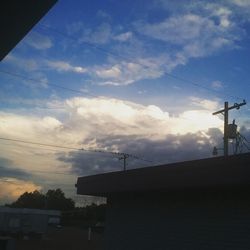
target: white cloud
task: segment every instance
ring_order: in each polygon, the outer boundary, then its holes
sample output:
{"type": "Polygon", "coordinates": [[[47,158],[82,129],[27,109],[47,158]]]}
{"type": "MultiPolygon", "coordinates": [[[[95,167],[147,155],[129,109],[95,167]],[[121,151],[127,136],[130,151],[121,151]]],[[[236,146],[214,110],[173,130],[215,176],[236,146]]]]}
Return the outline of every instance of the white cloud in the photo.
{"type": "MultiPolygon", "coordinates": [[[[8,64],[15,69],[14,71],[25,71],[29,73],[26,80],[26,77],[22,78],[22,76],[19,80],[20,83],[21,81],[24,85],[28,86],[33,89],[33,90],[38,88],[36,87],[41,87],[46,88],[47,86],[48,80],[46,76],[43,72],[39,71],[40,68],[41,70],[41,62],[37,60],[22,57],[11,54],[10,54],[5,57],[4,62],[4,63],[8,64]]],[[[27,75],[22,73],[21,75],[27,75]]]]}
{"type": "Polygon", "coordinates": [[[13,54],[10,54],[5,57],[4,62],[5,62],[19,68],[20,69],[27,71],[34,71],[38,69],[38,63],[33,59],[24,58],[12,55],[13,54]]]}
{"type": "Polygon", "coordinates": [[[49,67],[58,71],[59,72],[69,72],[80,73],[84,73],[88,70],[87,69],[80,66],[74,66],[69,63],[70,62],[60,61],[48,61],[47,59],[46,63],[49,67]]]}
{"type": "Polygon", "coordinates": [[[250,15],[249,17],[250,11],[250,1],[248,0],[228,0],[229,3],[231,3],[231,8],[232,8],[235,15],[238,19],[239,20],[243,21],[248,22],[250,21],[250,15]]]}
{"type": "Polygon", "coordinates": [[[106,12],[102,10],[98,10],[96,14],[97,17],[109,20],[111,19],[111,16],[106,12]]]}
{"type": "Polygon", "coordinates": [[[60,130],[61,122],[56,119],[52,117],[45,117],[41,118],[33,116],[27,116],[12,114],[10,113],[0,112],[1,121],[0,122],[0,133],[8,137],[34,139],[39,139],[40,141],[39,137],[44,138],[44,135],[52,135],[57,129],[60,130]]]}
{"type": "Polygon", "coordinates": [[[102,24],[95,29],[95,30],[88,28],[81,28],[82,30],[82,34],[80,37],[79,42],[88,42],[96,44],[106,44],[111,39],[112,35],[111,31],[111,27],[109,23],[102,23],[102,24]]]}
{"type": "Polygon", "coordinates": [[[164,74],[164,68],[168,68],[168,70],[173,67],[175,62],[170,60],[167,56],[162,56],[157,58],[139,58],[133,62],[120,61],[120,62],[110,66],[96,67],[93,72],[101,81],[98,83],[101,85],[113,85],[115,86],[132,84],[133,82],[138,81],[144,79],[152,79],[160,77],[164,74]],[[167,60],[169,63],[168,65],[167,60]]]}
{"type": "MultiPolygon", "coordinates": [[[[217,117],[213,117],[210,112],[200,108],[181,113],[178,117],[170,117],[168,112],[166,112],[154,105],[145,106],[130,102],[114,99],[96,98],[92,99],[82,98],[74,98],[67,101],[67,104],[70,108],[72,113],[76,114],[72,118],[76,119],[81,124],[88,125],[86,131],[90,128],[96,131],[95,134],[103,134],[101,135],[116,134],[130,135],[134,134],[148,136],[153,135],[157,135],[157,137],[161,137],[167,134],[176,133],[182,134],[191,131],[207,130],[209,127],[220,126],[222,122],[217,117]],[[199,124],[196,123],[200,115],[201,119],[199,124]],[[207,122],[201,123],[204,121],[204,117],[206,117],[207,122]],[[192,119],[196,116],[195,120],[192,119]]],[[[207,100],[205,104],[211,108],[211,103],[207,100]]],[[[71,123],[76,124],[76,121],[71,123]]]]}
{"type": "Polygon", "coordinates": [[[124,42],[130,39],[132,36],[133,35],[132,32],[124,32],[126,33],[122,33],[113,37],[114,40],[117,40],[121,42],[124,42]]]}
{"type": "Polygon", "coordinates": [[[222,89],[223,87],[223,83],[220,81],[214,81],[211,83],[211,87],[214,89],[222,89]]]}
{"type": "Polygon", "coordinates": [[[37,32],[34,31],[28,35],[25,39],[24,41],[29,45],[34,48],[40,50],[48,49],[52,47],[53,45],[51,39],[47,36],[41,34],[37,32]]]}
{"type": "Polygon", "coordinates": [[[36,190],[41,190],[41,186],[37,185],[32,182],[28,181],[19,180],[15,178],[0,178],[0,199],[1,203],[4,203],[11,202],[16,199],[22,194],[25,192],[32,192],[36,190]]]}
{"type": "Polygon", "coordinates": [[[215,100],[210,100],[202,98],[194,97],[190,97],[190,99],[193,105],[194,105],[201,108],[202,109],[204,109],[212,112],[219,108],[219,102],[217,100],[213,101],[215,100]]]}
{"type": "Polygon", "coordinates": [[[85,98],[73,98],[65,101],[62,106],[65,106],[69,116],[65,117],[62,121],[52,116],[48,117],[39,117],[34,115],[26,116],[2,112],[0,114],[0,134],[5,137],[47,142],[47,143],[60,144],[76,145],[92,134],[96,136],[101,135],[118,135],[116,134],[131,135],[135,134],[149,137],[153,135],[160,137],[170,134],[184,134],[188,132],[195,132],[201,130],[205,130],[211,127],[222,125],[220,119],[212,116],[210,111],[216,107],[217,103],[213,101],[205,100],[199,100],[195,98],[190,99],[194,102],[199,103],[199,108],[186,111],[175,117],[169,115],[169,113],[154,105],[145,106],[131,102],[116,99],[96,98],[91,99],[85,98]],[[207,121],[203,122],[205,116],[207,121]],[[197,119],[202,122],[197,123],[197,119]],[[195,115],[196,119],[192,119],[195,115]]]}
{"type": "Polygon", "coordinates": [[[147,92],[147,90],[139,90],[137,93],[140,95],[146,94],[147,92]]]}
{"type": "MultiPolygon", "coordinates": [[[[241,33],[234,21],[232,11],[225,5],[207,3],[203,5],[201,3],[195,5],[194,11],[189,7],[179,10],[173,15],[160,22],[150,23],[139,21],[134,23],[137,33],[126,32],[116,35],[112,35],[111,27],[105,23],[103,30],[109,31],[104,33],[106,38],[101,39],[104,43],[110,40],[111,36],[113,40],[122,41],[128,41],[128,43],[116,44],[114,48],[126,54],[128,59],[111,59],[108,65],[94,67],[90,70],[93,76],[97,76],[96,82],[102,85],[112,85],[116,86],[123,85],[127,85],[143,79],[152,79],[162,77],[166,71],[169,73],[179,65],[185,65],[190,58],[207,56],[226,48],[232,49],[237,47],[236,42],[240,39],[241,33]],[[150,53],[145,47],[145,41],[142,43],[138,34],[139,33],[163,42],[173,47],[171,52],[162,50],[160,56],[154,47],[150,53]],[[136,43],[136,50],[130,49],[134,47],[136,43]]],[[[84,31],[90,42],[95,42],[96,38],[91,38],[93,34],[98,34],[97,30],[102,26],[101,24],[95,31],[86,29],[84,31]]]]}
{"type": "Polygon", "coordinates": [[[238,6],[243,7],[250,7],[250,1],[248,0],[230,0],[232,3],[238,6]]]}
{"type": "MultiPolygon", "coordinates": [[[[162,109],[155,105],[143,105],[132,102],[117,99],[97,98],[82,98],[81,97],[64,100],[57,104],[65,107],[67,115],[59,120],[56,112],[50,116],[40,116],[36,114],[25,115],[7,112],[0,112],[0,133],[2,137],[62,146],[87,149],[96,148],[107,150],[134,151],[141,150],[141,154],[146,157],[145,153],[151,153],[146,150],[150,145],[154,146],[152,154],[157,156],[157,147],[164,148],[174,148],[178,147],[178,139],[185,146],[190,137],[186,138],[190,132],[192,135],[192,143],[198,138],[202,141],[202,135],[197,137],[194,135],[203,131],[206,136],[208,128],[219,127],[223,127],[223,122],[216,116],[212,116],[210,110],[206,110],[206,108],[212,109],[215,104],[206,100],[199,106],[184,112],[179,112],[179,115],[170,116],[168,111],[162,109]],[[128,149],[125,145],[131,145],[128,149]]],[[[2,141],[0,148],[0,157],[4,157],[12,160],[14,166],[19,166],[29,174],[29,169],[41,170],[50,172],[57,171],[68,173],[72,170],[69,162],[60,159],[60,155],[67,155],[69,150],[60,149],[12,142],[2,141]]],[[[52,185],[49,181],[56,185],[63,183],[62,176],[52,176],[48,174],[44,177],[36,178],[36,182],[43,186],[48,186],[52,185]]],[[[101,166],[97,169],[103,170],[103,164],[98,161],[102,158],[96,156],[83,154],[82,151],[81,159],[85,158],[84,164],[88,166],[93,170],[93,166],[101,166]]],[[[110,171],[114,169],[112,166],[118,163],[113,161],[110,171]]],[[[29,186],[31,191],[33,187],[37,190],[37,185],[33,186],[29,186]]],[[[207,135],[204,144],[208,143],[207,135]]],[[[200,143],[196,142],[199,148],[200,143]]],[[[46,104],[50,107],[50,102],[46,104]]],[[[84,168],[86,174],[88,170],[84,168]]],[[[22,190],[26,187],[24,184],[22,190]]],[[[199,101],[193,98],[194,101],[199,101]]],[[[12,188],[15,190],[16,186],[12,188]]]]}
{"type": "Polygon", "coordinates": [[[104,66],[100,68],[98,67],[94,70],[94,74],[96,74],[100,79],[104,79],[106,81],[100,81],[99,84],[104,85],[113,85],[115,86],[128,85],[140,80],[147,79],[154,79],[163,76],[165,72],[171,72],[176,66],[180,65],[184,65],[186,62],[186,58],[182,54],[178,53],[172,57],[167,54],[163,53],[159,56],[141,58],[139,57],[132,61],[121,61],[110,66],[104,66]],[[101,71],[104,74],[100,74],[101,71]],[[104,73],[111,73],[107,74],[104,73]],[[113,70],[116,69],[116,71],[113,70]]]}
{"type": "MultiPolygon", "coordinates": [[[[112,44],[112,49],[109,47],[110,55],[108,58],[109,62],[101,66],[94,66],[88,69],[88,73],[93,77],[95,82],[101,85],[111,85],[115,86],[128,85],[143,79],[153,79],[161,77],[165,73],[169,73],[180,65],[185,65],[192,58],[197,58],[211,55],[225,49],[233,49],[238,48],[237,43],[242,37],[243,31],[239,26],[235,18],[235,14],[229,4],[223,4],[220,1],[213,3],[198,1],[197,2],[189,1],[185,4],[171,4],[171,1],[160,1],[164,8],[170,8],[170,15],[158,22],[137,21],[133,22],[133,27],[136,31],[124,31],[124,27],[111,26],[109,22],[104,22],[95,28],[86,26],[84,23],[79,22],[72,25],[70,32],[76,33],[79,38],[79,42],[87,42],[93,44],[112,44]],[[111,53],[121,55],[120,58],[113,57],[111,53]],[[158,44],[162,45],[163,49],[159,51],[158,44]],[[164,49],[164,47],[171,48],[171,50],[164,49]],[[152,38],[158,41],[152,42],[152,38]],[[176,7],[173,12],[173,5],[176,7]]],[[[70,70],[70,65],[59,63],[63,65],[55,65],[61,70],[70,70]]],[[[98,12],[102,17],[103,11],[98,12]]]]}
{"type": "Polygon", "coordinates": [[[201,32],[202,25],[203,21],[201,16],[190,14],[181,16],[173,17],[168,18],[161,22],[152,24],[140,22],[136,23],[137,31],[143,34],[151,37],[157,39],[168,42],[179,44],[183,44],[190,40],[198,38],[201,32]]]}
{"type": "Polygon", "coordinates": [[[37,89],[37,87],[41,87],[46,88],[49,86],[47,85],[48,81],[47,77],[44,73],[38,71],[32,72],[32,75],[30,75],[30,78],[35,80],[33,81],[25,80],[24,78],[24,84],[28,85],[29,86],[34,90],[35,89],[37,89]]]}
{"type": "Polygon", "coordinates": [[[115,65],[113,66],[109,69],[105,69],[97,70],[96,73],[98,77],[106,79],[104,78],[119,78],[121,74],[121,69],[120,71],[119,65],[115,65]]]}
{"type": "Polygon", "coordinates": [[[208,56],[222,50],[238,48],[237,42],[244,36],[244,30],[241,28],[233,8],[228,4],[219,1],[214,3],[199,1],[187,1],[187,3],[174,3],[174,7],[170,2],[158,1],[160,5],[169,10],[172,15],[160,21],[153,23],[142,21],[135,22],[135,27],[138,33],[168,44],[172,44],[174,46],[172,50],[176,49],[176,54],[178,53],[184,57],[186,61],[191,58],[208,56]]]}

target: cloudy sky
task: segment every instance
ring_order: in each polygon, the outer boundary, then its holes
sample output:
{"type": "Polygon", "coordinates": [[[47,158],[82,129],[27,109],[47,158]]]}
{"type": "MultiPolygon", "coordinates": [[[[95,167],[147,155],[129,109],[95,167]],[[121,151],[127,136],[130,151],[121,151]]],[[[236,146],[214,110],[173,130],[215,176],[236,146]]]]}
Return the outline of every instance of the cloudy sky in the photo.
{"type": "MultiPolygon", "coordinates": [[[[223,116],[213,116],[212,112],[222,109],[225,101],[232,105],[249,99],[250,87],[249,80],[250,64],[249,60],[250,52],[250,0],[201,1],[135,0],[121,1],[109,0],[105,1],[95,0],[75,1],[61,0],[50,11],[11,52],[0,64],[0,138],[0,203],[10,202],[23,192],[37,189],[43,192],[50,188],[61,188],[68,195],[78,201],[85,198],[77,198],[74,185],[78,176],[121,170],[124,164],[114,154],[91,152],[76,149],[122,152],[137,156],[142,159],[128,158],[128,169],[194,159],[212,157],[212,146],[222,147],[223,130],[223,116]],[[13,140],[61,146],[66,148],[18,142],[13,140]]],[[[250,109],[248,104],[238,110],[230,111],[230,123],[234,118],[245,138],[250,139],[250,109]]]]}

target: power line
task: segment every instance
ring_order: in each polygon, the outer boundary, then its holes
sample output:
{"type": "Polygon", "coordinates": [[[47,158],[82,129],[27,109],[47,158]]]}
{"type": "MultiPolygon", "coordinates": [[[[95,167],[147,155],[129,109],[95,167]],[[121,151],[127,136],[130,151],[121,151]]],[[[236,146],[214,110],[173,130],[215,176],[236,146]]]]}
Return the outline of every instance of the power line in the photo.
{"type": "MultiPolygon", "coordinates": [[[[41,173],[52,174],[67,175],[76,176],[76,174],[70,173],[59,172],[55,171],[57,172],[52,171],[38,170],[29,170],[31,169],[27,170],[28,172],[41,173]]],[[[26,172],[22,169],[14,169],[17,170],[26,172]]],[[[1,166],[0,167],[1,168],[5,168],[7,167],[1,166]]],[[[11,178],[13,177],[8,177],[11,178]]],[[[6,176],[5,177],[6,179],[6,176]]]]}
{"type": "Polygon", "coordinates": [[[184,78],[177,76],[173,74],[167,73],[165,73],[166,75],[170,77],[178,80],[183,82],[191,84],[200,88],[202,88],[211,92],[214,92],[215,94],[227,97],[229,97],[241,100],[244,99],[237,96],[234,96],[224,92],[225,94],[222,93],[218,91],[207,87],[199,84],[193,81],[184,79],[184,78]]]}
{"type": "MultiPolygon", "coordinates": [[[[183,82],[188,82],[191,84],[204,89],[215,93],[220,95],[227,96],[232,98],[241,99],[240,97],[229,95],[225,95],[217,91],[204,86],[200,85],[196,83],[174,75],[173,74],[165,73],[167,75],[171,77],[179,80],[183,82]]],[[[78,93],[91,96],[96,98],[100,98],[100,96],[95,95],[88,92],[85,92],[83,91],[70,88],[61,86],[56,84],[50,83],[46,83],[49,86],[55,87],[60,89],[76,93],[78,93]]],[[[0,70],[0,73],[6,74],[18,78],[29,81],[36,82],[44,83],[42,80],[32,78],[19,74],[11,72],[4,70],[0,70]]],[[[39,107],[42,109],[66,109],[63,107],[54,108],[46,107],[39,107]]]]}
{"type": "MultiPolygon", "coordinates": [[[[110,55],[117,57],[119,57],[125,60],[127,60],[129,59],[125,57],[109,51],[105,49],[90,42],[85,41],[81,41],[80,43],[88,46],[98,50],[105,54],[110,55]]],[[[67,34],[63,32],[56,29],[55,29],[43,24],[39,24],[37,25],[48,30],[50,30],[55,33],[74,41],[79,42],[79,40],[75,37],[67,34]]]]}
{"type": "Polygon", "coordinates": [[[229,138],[228,120],[229,114],[229,110],[236,109],[240,109],[240,107],[246,105],[246,101],[244,99],[243,102],[238,104],[238,103],[233,104],[235,105],[229,106],[227,101],[226,103],[225,101],[224,105],[224,109],[214,112],[213,115],[222,114],[224,114],[224,139],[223,137],[224,143],[224,156],[227,157],[228,155],[228,143],[230,136],[229,138]]]}
{"type": "Polygon", "coordinates": [[[9,96],[4,96],[2,95],[4,94],[0,95],[0,104],[1,106],[2,104],[3,108],[12,108],[12,105],[16,105],[18,104],[22,105],[22,107],[26,108],[30,108],[31,104],[32,106],[32,108],[43,109],[49,109],[53,110],[58,109],[64,109],[67,107],[65,103],[58,99],[51,99],[47,100],[44,99],[36,100],[28,98],[25,98],[27,99],[17,97],[10,100],[8,97],[9,96]]]}
{"type": "Polygon", "coordinates": [[[67,149],[71,150],[88,152],[93,153],[99,153],[110,154],[115,156],[119,158],[123,156],[134,158],[134,159],[142,161],[149,162],[153,163],[154,162],[131,154],[129,154],[118,152],[107,151],[96,149],[92,149],[94,150],[88,149],[80,148],[64,146],[58,145],[41,143],[30,141],[15,139],[0,137],[0,140],[16,142],[35,145],[40,146],[51,147],[56,148],[67,149]]]}
{"type": "Polygon", "coordinates": [[[47,171],[41,170],[30,170],[32,171],[28,170],[30,172],[39,173],[52,174],[65,175],[69,176],[67,175],[72,176],[76,176],[77,174],[70,173],[58,172],[47,171]]]}
{"type": "MultiPolygon", "coordinates": [[[[34,148],[34,146],[39,146],[37,147],[41,148],[41,145],[36,145],[32,144],[33,146],[33,147],[27,144],[25,145],[15,144],[11,143],[13,144],[9,144],[8,142],[6,143],[4,144],[8,146],[12,146],[16,147],[14,146],[23,147],[34,148]]],[[[58,150],[61,150],[59,148],[55,149],[43,147],[42,149],[45,150],[53,151],[54,152],[58,152],[58,150]]]]}
{"type": "MultiPolygon", "coordinates": [[[[197,87],[202,88],[208,91],[210,91],[217,94],[217,95],[234,98],[241,100],[244,99],[237,96],[232,95],[224,92],[224,94],[219,91],[212,89],[202,85],[190,80],[185,79],[174,74],[166,72],[164,72],[164,74],[170,77],[183,82],[188,83],[197,87]]],[[[106,49],[96,45],[90,42],[85,41],[81,41],[80,43],[96,49],[100,51],[105,54],[113,56],[127,61],[131,61],[131,59],[125,56],[120,55],[116,53],[114,53],[106,49]]],[[[43,24],[39,24],[39,26],[51,31],[55,33],[65,37],[72,40],[79,42],[79,41],[80,40],[75,37],[67,34],[63,32],[43,24]]],[[[136,64],[142,66],[147,69],[151,69],[151,66],[146,65],[138,62],[136,62],[136,64]]]]}
{"type": "Polygon", "coordinates": [[[67,149],[74,150],[79,150],[86,151],[86,150],[73,147],[62,146],[50,144],[40,143],[31,141],[27,141],[23,140],[15,139],[0,137],[0,140],[10,141],[14,142],[18,142],[27,144],[31,144],[41,146],[45,146],[57,148],[67,149]]]}
{"type": "MultiPolygon", "coordinates": [[[[183,78],[170,73],[164,72],[165,75],[183,82],[191,84],[197,87],[202,88],[208,91],[210,91],[219,95],[228,96],[232,98],[241,99],[243,98],[227,94],[224,94],[220,92],[210,88],[204,86],[197,83],[193,81],[189,80],[183,78]]],[[[61,88],[60,89],[82,94],[87,95],[94,97],[99,98],[99,96],[83,91],[74,89],[67,87],[61,86],[57,84],[49,83],[45,83],[49,86],[50,86],[57,88],[61,88]]],[[[32,78],[19,74],[11,72],[4,70],[0,70],[0,73],[8,74],[9,75],[26,80],[35,82],[39,82],[44,84],[44,81],[37,79],[32,78]]],[[[130,60],[129,58],[110,52],[107,50],[98,46],[92,44],[88,42],[81,42],[87,45],[98,49],[107,54],[124,59],[125,60],[130,60]]],[[[40,24],[40,25],[57,33],[63,36],[65,36],[71,39],[77,40],[77,38],[71,36],[59,31],[47,26],[43,25],[40,24]]],[[[137,62],[136,64],[140,65],[146,68],[150,68],[151,67],[137,62]]],[[[48,109],[50,108],[45,108],[48,109]]]]}
{"type": "MultiPolygon", "coordinates": [[[[65,110],[66,108],[66,106],[51,107],[45,106],[35,106],[32,104],[25,104],[21,102],[16,102],[16,101],[12,103],[13,104],[18,104],[18,103],[23,105],[23,109],[32,109],[36,110],[34,109],[43,110],[43,109],[50,110],[65,110]],[[32,106],[32,107],[29,106],[33,105],[32,106]]],[[[2,108],[8,109],[12,109],[14,108],[10,105],[12,104],[8,102],[7,103],[5,102],[1,102],[0,105],[2,104],[7,105],[2,108]]]]}
{"type": "MultiPolygon", "coordinates": [[[[91,96],[94,97],[99,98],[99,96],[92,94],[88,92],[86,92],[79,90],[74,89],[67,87],[61,86],[57,84],[51,83],[45,83],[49,86],[56,87],[54,88],[59,88],[63,90],[72,91],[70,92],[78,93],[91,96]]],[[[27,77],[23,75],[11,72],[4,70],[0,70],[0,74],[1,73],[16,77],[16,78],[20,78],[24,80],[28,80],[29,81],[43,83],[44,85],[44,81],[41,80],[28,77],[27,77]]]]}

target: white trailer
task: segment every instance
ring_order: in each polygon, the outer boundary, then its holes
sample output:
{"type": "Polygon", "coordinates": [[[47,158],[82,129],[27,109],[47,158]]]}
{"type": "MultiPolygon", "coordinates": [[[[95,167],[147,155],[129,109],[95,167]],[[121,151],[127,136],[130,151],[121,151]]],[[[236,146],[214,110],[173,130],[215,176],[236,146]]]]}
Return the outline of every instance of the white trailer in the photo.
{"type": "Polygon", "coordinates": [[[18,208],[0,207],[0,230],[1,234],[19,234],[23,235],[38,234],[42,235],[42,234],[46,233],[48,225],[52,221],[56,221],[59,225],[60,223],[61,212],[56,210],[46,210],[34,209],[18,208]]]}

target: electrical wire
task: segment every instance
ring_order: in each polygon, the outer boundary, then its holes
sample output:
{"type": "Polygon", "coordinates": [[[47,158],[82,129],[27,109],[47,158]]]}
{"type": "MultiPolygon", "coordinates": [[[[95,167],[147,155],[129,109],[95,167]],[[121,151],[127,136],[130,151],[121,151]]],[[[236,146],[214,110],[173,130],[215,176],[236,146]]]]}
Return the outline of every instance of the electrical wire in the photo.
{"type": "MultiPolygon", "coordinates": [[[[65,87],[55,84],[51,83],[47,83],[48,86],[52,86],[65,90],[71,91],[77,93],[79,93],[91,96],[97,98],[101,98],[100,96],[94,95],[90,93],[65,87]]],[[[13,73],[8,71],[0,70],[0,73],[8,74],[9,75],[19,78],[31,81],[37,82],[43,82],[40,80],[38,80],[24,76],[19,74],[13,73]]],[[[52,109],[50,110],[56,109],[60,109],[65,110],[65,107],[49,108],[51,107],[39,107],[37,108],[46,109],[52,109]]],[[[204,88],[208,90],[212,91],[214,90],[205,87],[204,88]]],[[[171,75],[171,77],[177,78],[177,77],[178,76],[175,76],[171,75]]],[[[180,78],[178,77],[180,79],[182,79],[182,81],[185,81],[185,79],[180,78]]],[[[239,97],[236,98],[240,99],[239,97]]],[[[193,84],[195,84],[194,82],[193,84]]],[[[199,86],[198,84],[197,86],[199,86]]],[[[231,97],[233,97],[232,95],[231,97]]]]}
{"type": "MultiPolygon", "coordinates": [[[[68,173],[60,172],[54,171],[56,172],[52,171],[38,170],[29,170],[31,169],[27,170],[28,172],[37,173],[51,174],[66,175],[75,176],[78,174],[68,173]]],[[[16,169],[14,170],[25,171],[22,169],[16,169]]],[[[1,168],[5,168],[7,167],[1,166],[0,167],[1,168]]],[[[8,177],[11,178],[13,177],[8,177]]],[[[0,178],[1,180],[1,176],[0,178]]]]}
{"type": "MultiPolygon", "coordinates": [[[[92,94],[88,92],[86,92],[79,90],[74,89],[67,87],[61,86],[57,84],[51,83],[46,83],[46,85],[57,88],[64,90],[69,91],[76,93],[78,93],[91,96],[96,98],[100,97],[99,96],[92,94]]],[[[16,77],[21,79],[30,81],[35,82],[43,83],[43,84],[45,83],[41,80],[28,77],[27,77],[23,75],[11,72],[4,70],[1,69],[0,72],[1,73],[16,77]]],[[[39,87],[38,85],[37,87],[39,87]]],[[[42,87],[41,85],[40,87],[42,87]]]]}
{"type": "Polygon", "coordinates": [[[41,170],[27,170],[30,172],[39,173],[50,174],[63,175],[72,176],[76,176],[77,174],[70,173],[58,172],[47,171],[41,170]]]}
{"type": "MultiPolygon", "coordinates": [[[[78,150],[95,153],[107,153],[115,155],[124,156],[125,154],[123,153],[98,150],[91,150],[80,148],[69,147],[54,145],[39,143],[35,142],[31,142],[19,140],[6,138],[0,138],[2,140],[6,140],[24,143],[27,143],[40,146],[44,146],[60,148],[74,150],[78,150]]],[[[187,83],[189,83],[197,87],[205,89],[221,95],[221,94],[223,94],[218,91],[209,88],[194,82],[169,73],[165,72],[165,76],[166,75],[180,81],[187,83]]],[[[88,42],[81,42],[83,43],[107,54],[113,56],[118,57],[124,60],[130,60],[127,58],[122,56],[95,45],[88,42]]],[[[65,90],[92,96],[93,97],[97,97],[99,96],[95,95],[83,91],[70,88],[61,86],[57,84],[50,83],[46,83],[47,85],[65,90]]],[[[44,83],[43,81],[36,79],[31,78],[15,73],[13,73],[8,71],[0,70],[1,73],[7,74],[16,77],[35,82],[39,82],[44,83]]],[[[67,35],[66,35],[62,32],[58,31],[47,26],[41,25],[48,29],[52,30],[57,33],[61,35],[65,36],[71,39],[77,40],[77,38],[67,35]]],[[[136,156],[131,154],[126,154],[126,155],[135,159],[136,159],[148,162],[153,162],[136,156]]],[[[141,65],[146,68],[148,67],[149,69],[149,66],[138,63],[136,64],[141,65]]],[[[230,97],[240,99],[239,97],[230,95],[230,97]]]]}
{"type": "MultiPolygon", "coordinates": [[[[35,146],[39,147],[40,150],[41,148],[41,145],[36,145],[32,144],[32,146],[31,146],[27,144],[26,145],[14,144],[13,143],[9,144],[8,142],[3,145],[7,146],[11,146],[24,147],[28,147],[30,149],[34,149],[34,145],[35,146]]],[[[44,147],[41,149],[46,150],[56,152],[60,151],[59,150],[61,151],[62,149],[59,148],[55,149],[44,147]]]]}
{"type": "Polygon", "coordinates": [[[23,140],[15,139],[0,137],[0,140],[10,141],[14,142],[18,142],[27,144],[31,144],[40,146],[44,146],[56,148],[68,149],[73,150],[81,150],[86,151],[86,150],[78,148],[72,147],[62,146],[50,144],[40,143],[36,142],[28,141],[23,140]]]}
{"type": "MultiPolygon", "coordinates": [[[[165,74],[171,77],[180,81],[187,82],[195,86],[200,87],[209,91],[211,91],[218,94],[222,94],[221,93],[217,91],[204,86],[189,80],[180,77],[173,74],[167,73],[165,71],[165,74]]],[[[99,96],[86,92],[83,91],[70,88],[61,86],[57,84],[49,83],[45,83],[49,86],[50,86],[73,92],[91,96],[94,97],[98,97],[99,99],[99,96]]],[[[19,78],[35,82],[39,82],[44,83],[43,81],[24,76],[20,74],[15,73],[3,70],[0,70],[0,72],[6,74],[19,78]]],[[[130,60],[127,58],[119,55],[108,51],[100,47],[87,42],[83,42],[87,45],[98,49],[107,54],[109,54],[123,59],[130,60]]],[[[41,26],[42,26],[55,32],[61,35],[68,37],[68,38],[76,40],[77,38],[67,35],[64,33],[56,30],[52,28],[41,24],[41,26]]],[[[231,95],[229,96],[233,98],[241,99],[241,98],[231,95]]],[[[43,109],[53,109],[55,108],[43,107],[43,109]]],[[[143,65],[144,67],[148,67],[147,65],[143,65]]],[[[54,109],[58,109],[60,108],[56,108],[54,109]]],[[[61,108],[59,109],[63,109],[65,108],[61,108]]],[[[136,63],[139,64],[140,66],[140,63],[136,63]]]]}
{"type": "MultiPolygon", "coordinates": [[[[57,34],[64,37],[74,41],[79,42],[79,39],[71,35],[69,35],[63,32],[48,26],[40,23],[40,24],[37,25],[45,29],[50,30],[56,34],[57,34]]],[[[118,57],[118,55],[115,53],[109,51],[105,49],[90,42],[85,41],[81,41],[81,44],[84,44],[88,46],[98,50],[107,55],[111,55],[115,57],[118,57]]],[[[119,58],[124,59],[122,60],[126,60],[129,59],[123,56],[119,55],[119,58]]]]}
{"type": "Polygon", "coordinates": [[[96,149],[88,149],[80,148],[65,146],[50,144],[41,143],[30,141],[15,139],[0,137],[0,140],[8,141],[17,142],[28,144],[32,144],[33,145],[49,147],[56,148],[66,149],[78,151],[82,151],[92,153],[99,153],[110,154],[115,156],[119,158],[122,157],[127,156],[133,158],[137,160],[153,163],[154,162],[143,158],[142,158],[135,156],[135,155],[118,152],[107,151],[96,149]]]}
{"type": "Polygon", "coordinates": [[[181,77],[177,76],[173,74],[167,73],[165,73],[166,75],[170,77],[186,83],[188,83],[198,87],[204,89],[208,91],[213,92],[218,95],[226,97],[229,97],[235,99],[242,100],[245,98],[239,98],[241,97],[231,95],[228,93],[223,92],[226,94],[224,94],[218,91],[207,87],[190,80],[185,79],[181,77]]]}
{"type": "MultiPolygon", "coordinates": [[[[231,95],[229,93],[225,93],[224,91],[224,94],[219,91],[212,89],[202,85],[190,80],[185,79],[174,74],[166,72],[164,72],[164,74],[170,77],[183,82],[193,85],[197,87],[202,88],[208,91],[210,91],[217,94],[217,95],[234,98],[241,100],[244,99],[237,96],[231,95]]],[[[131,59],[125,56],[120,55],[116,53],[114,53],[106,49],[96,45],[90,42],[82,41],[81,40],[81,44],[84,44],[88,46],[96,49],[107,55],[110,55],[115,57],[127,61],[131,61],[131,59]]],[[[50,30],[55,33],[74,41],[79,42],[79,41],[80,40],[75,37],[67,34],[63,32],[43,24],[39,24],[37,25],[45,29],[50,30]]],[[[151,69],[151,67],[147,65],[140,63],[136,62],[136,64],[141,66],[147,69],[151,69]]]]}

